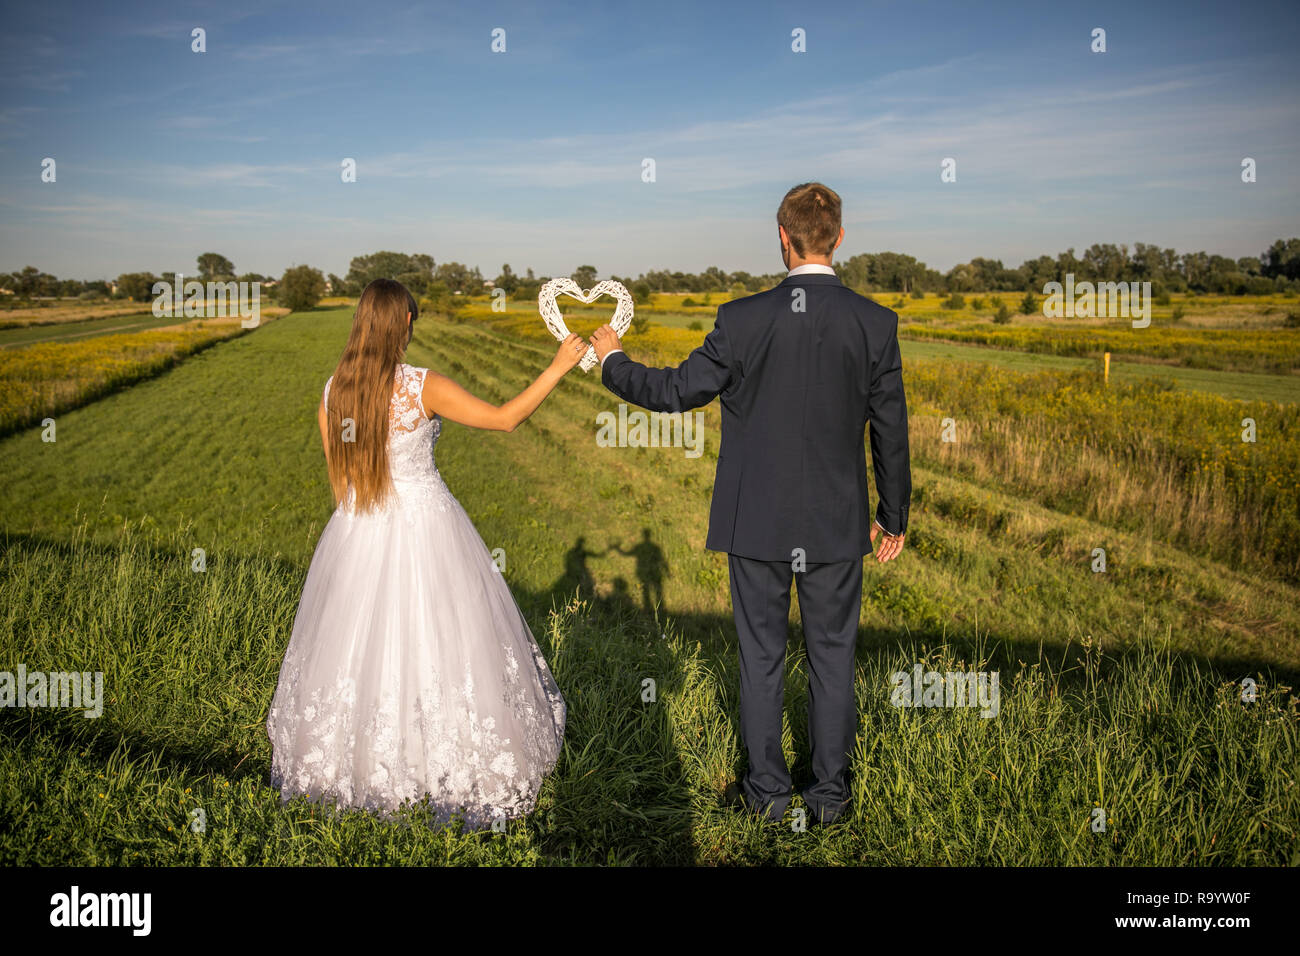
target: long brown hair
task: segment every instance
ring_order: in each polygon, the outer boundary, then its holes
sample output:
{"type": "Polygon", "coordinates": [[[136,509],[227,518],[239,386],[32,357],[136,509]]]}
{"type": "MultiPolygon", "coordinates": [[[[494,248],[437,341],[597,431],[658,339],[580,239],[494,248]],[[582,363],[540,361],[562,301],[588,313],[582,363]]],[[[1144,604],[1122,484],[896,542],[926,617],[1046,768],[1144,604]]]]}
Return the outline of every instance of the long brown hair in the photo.
{"type": "Polygon", "coordinates": [[[387,454],[389,413],[397,365],[411,337],[405,317],[410,312],[412,325],[418,316],[418,305],[403,284],[390,279],[377,279],[369,283],[359,298],[348,340],[331,382],[328,400],[327,459],[329,476],[336,502],[343,500],[349,486],[355,490],[355,510],[370,511],[382,506],[393,491],[387,454]]]}

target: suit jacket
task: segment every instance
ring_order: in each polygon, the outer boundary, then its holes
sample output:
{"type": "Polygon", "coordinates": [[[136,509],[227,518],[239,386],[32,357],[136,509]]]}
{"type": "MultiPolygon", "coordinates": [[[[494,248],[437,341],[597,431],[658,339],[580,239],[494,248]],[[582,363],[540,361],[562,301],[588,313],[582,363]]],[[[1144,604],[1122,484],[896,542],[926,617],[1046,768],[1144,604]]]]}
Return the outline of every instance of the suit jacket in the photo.
{"type": "Polygon", "coordinates": [[[833,274],[805,274],[788,277],[773,289],[721,305],[707,339],[677,368],[650,368],[619,352],[607,356],[601,373],[604,386],[624,400],[652,411],[678,412],[700,407],[721,395],[721,435],[706,548],[760,560],[789,561],[798,547],[809,564],[857,559],[871,552],[864,433],[868,427],[878,501],[876,518],[888,534],[906,531],[911,490],[907,416],[897,332],[898,315],[849,289],[833,274]]]}

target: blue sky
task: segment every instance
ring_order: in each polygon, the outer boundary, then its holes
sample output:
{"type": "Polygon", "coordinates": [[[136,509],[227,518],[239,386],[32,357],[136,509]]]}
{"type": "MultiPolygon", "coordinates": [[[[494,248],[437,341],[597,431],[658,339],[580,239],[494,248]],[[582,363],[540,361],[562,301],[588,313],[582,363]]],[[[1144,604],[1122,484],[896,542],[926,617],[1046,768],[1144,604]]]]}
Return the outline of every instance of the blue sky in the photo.
{"type": "Polygon", "coordinates": [[[343,275],[352,256],[389,248],[477,265],[491,278],[503,263],[558,275],[590,262],[604,276],[656,269],[780,271],[774,212],[786,188],[809,179],[825,181],[843,196],[846,238],[838,256],[887,249],[909,253],[942,270],[981,254],[1014,266],[1030,256],[1103,242],[1143,242],[1237,256],[1258,254],[1275,238],[1300,235],[1300,95],[1296,3],[879,3],[301,4],[237,1],[222,3],[10,4],[0,55],[0,272],[32,264],[60,276],[111,277],[125,271],[192,271],[199,252],[220,251],[242,271],[274,273],[301,262],[343,275]],[[1246,155],[1258,161],[1258,183],[1242,184],[1239,165],[1246,155]],[[1093,27],[1107,29],[1107,53],[1088,50],[1093,27]],[[357,159],[357,183],[339,181],[343,157],[357,159]],[[207,53],[190,52],[190,30],[207,30],[207,53]],[[957,160],[957,183],[939,182],[944,157],[957,160]],[[57,161],[57,183],[40,182],[41,159],[57,161]],[[489,50],[494,27],[506,30],[506,53],[489,50]],[[794,28],[806,30],[807,53],[790,50],[794,28]],[[645,156],[656,161],[657,182],[640,180],[645,156]]]}

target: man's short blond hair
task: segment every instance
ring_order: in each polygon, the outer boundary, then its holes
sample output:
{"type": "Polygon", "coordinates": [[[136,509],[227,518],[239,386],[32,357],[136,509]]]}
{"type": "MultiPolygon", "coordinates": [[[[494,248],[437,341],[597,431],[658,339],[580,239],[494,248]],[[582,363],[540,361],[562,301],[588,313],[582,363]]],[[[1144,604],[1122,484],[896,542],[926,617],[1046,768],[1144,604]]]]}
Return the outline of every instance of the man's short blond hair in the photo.
{"type": "Polygon", "coordinates": [[[784,197],[777,214],[777,223],[785,229],[794,252],[802,259],[810,255],[831,256],[839,237],[841,226],[841,200],[838,194],[823,184],[811,182],[794,186],[784,197]]]}

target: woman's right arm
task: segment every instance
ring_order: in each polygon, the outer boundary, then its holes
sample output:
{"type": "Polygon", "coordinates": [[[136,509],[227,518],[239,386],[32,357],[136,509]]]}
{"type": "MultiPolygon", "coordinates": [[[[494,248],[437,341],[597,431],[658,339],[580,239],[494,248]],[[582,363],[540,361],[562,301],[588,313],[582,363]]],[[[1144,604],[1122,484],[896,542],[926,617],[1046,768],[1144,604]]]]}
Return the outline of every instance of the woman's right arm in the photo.
{"type": "Polygon", "coordinates": [[[328,450],[329,446],[328,437],[328,420],[327,409],[323,398],[318,408],[318,422],[320,430],[323,449],[328,463],[328,450]]]}
{"type": "Polygon", "coordinates": [[[577,334],[570,334],[560,345],[555,357],[547,368],[521,393],[500,406],[496,406],[475,396],[450,379],[431,370],[426,376],[422,393],[422,399],[426,413],[431,418],[435,413],[445,419],[476,428],[511,432],[532,414],[568,371],[577,365],[586,351],[587,345],[577,334]]]}

